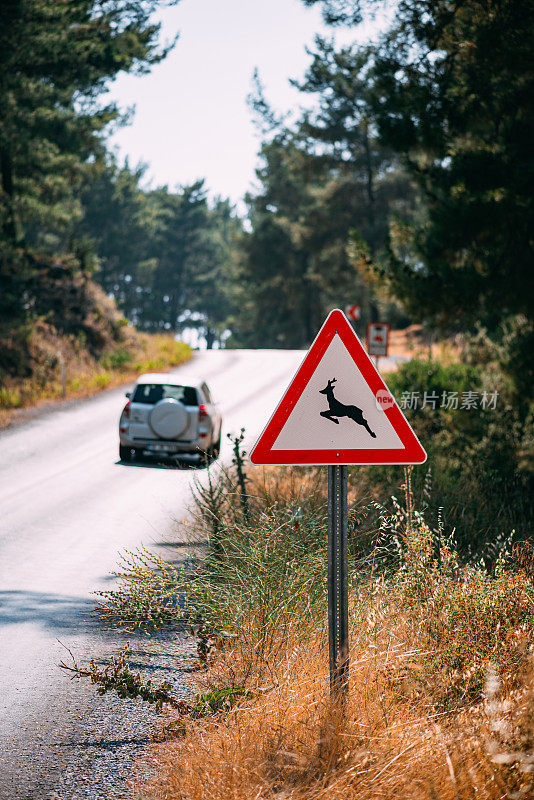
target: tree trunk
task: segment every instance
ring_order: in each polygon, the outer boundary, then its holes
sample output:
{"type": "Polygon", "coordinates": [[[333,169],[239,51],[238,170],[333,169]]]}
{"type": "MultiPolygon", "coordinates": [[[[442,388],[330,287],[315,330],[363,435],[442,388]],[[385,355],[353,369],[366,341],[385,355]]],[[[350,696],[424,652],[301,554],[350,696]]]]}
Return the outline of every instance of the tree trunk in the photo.
{"type": "Polygon", "coordinates": [[[213,331],[207,324],[206,329],[206,346],[208,350],[214,349],[212,348],[216,340],[216,336],[215,331],[213,331]]]}
{"type": "Polygon", "coordinates": [[[314,293],[314,287],[309,275],[309,270],[308,266],[309,262],[313,272],[315,268],[315,257],[310,254],[309,259],[304,255],[303,260],[304,272],[302,277],[303,289],[303,296],[304,306],[303,311],[304,317],[303,321],[304,325],[305,338],[304,345],[309,346],[315,337],[314,322],[314,306],[315,302],[314,293]]]}
{"type": "MultiPolygon", "coordinates": [[[[374,235],[375,219],[375,200],[374,177],[371,148],[369,137],[368,122],[364,120],[363,125],[363,141],[365,153],[366,165],[367,191],[369,206],[369,219],[371,228],[374,235]]],[[[374,245],[372,249],[374,250],[374,245]]]]}
{"type": "Polygon", "coordinates": [[[171,292],[169,299],[169,323],[174,333],[178,335],[178,322],[177,324],[179,301],[178,292],[171,292]]]}
{"type": "Polygon", "coordinates": [[[0,167],[1,185],[2,193],[6,199],[7,214],[3,226],[4,233],[7,239],[14,243],[17,241],[18,237],[14,206],[14,194],[13,161],[11,154],[5,146],[0,149],[0,167]]]}

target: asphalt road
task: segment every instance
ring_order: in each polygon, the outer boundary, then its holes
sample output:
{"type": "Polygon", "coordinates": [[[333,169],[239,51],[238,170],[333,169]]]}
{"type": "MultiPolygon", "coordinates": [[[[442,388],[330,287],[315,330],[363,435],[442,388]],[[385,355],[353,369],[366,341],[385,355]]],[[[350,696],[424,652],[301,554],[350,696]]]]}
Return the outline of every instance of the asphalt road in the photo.
{"type": "MultiPolygon", "coordinates": [[[[118,552],[144,545],[159,550],[181,535],[175,520],[185,516],[193,478],[205,479],[205,470],[165,468],[149,462],[125,464],[118,460],[117,423],[125,399],[124,388],[48,411],[0,435],[0,800],[78,800],[116,797],[112,786],[125,776],[126,754],[142,741],[148,723],[133,703],[128,714],[122,712],[123,701],[98,697],[90,683],[72,684],[56,665],[67,655],[60,641],[70,648],[81,663],[116,652],[121,644],[114,635],[104,633],[90,615],[92,591],[111,587],[110,574],[117,565],[118,552]]],[[[225,432],[237,432],[245,426],[250,441],[260,432],[302,359],[300,351],[220,351],[196,353],[194,361],[174,371],[205,378],[222,408],[225,432]]],[[[142,664],[156,670],[163,656],[138,643],[136,652],[142,664]]],[[[230,446],[223,434],[222,460],[230,460],[230,446]]],[[[394,369],[394,361],[381,359],[381,370],[394,369]]]]}
{"type": "MultiPolygon", "coordinates": [[[[66,797],[72,795],[53,791],[58,779],[47,760],[51,758],[47,741],[59,734],[75,737],[73,710],[77,706],[76,691],[56,665],[66,654],[58,639],[84,660],[106,649],[97,625],[88,618],[92,591],[110,587],[110,574],[116,566],[118,551],[156,545],[177,534],[174,520],[184,515],[194,474],[202,479],[203,470],[158,467],[155,463],[125,464],[118,460],[117,418],[125,401],[123,388],[65,408],[60,407],[0,435],[0,799],[66,797]]],[[[224,432],[238,432],[243,425],[251,439],[260,431],[301,360],[302,353],[294,351],[217,351],[196,353],[194,361],[175,371],[205,377],[223,410],[224,432]]],[[[86,714],[95,690],[88,688],[82,714],[86,714]]],[[[221,458],[229,459],[229,443],[224,444],[221,458]]],[[[54,763],[55,773],[63,767],[60,755],[54,763]]]]}

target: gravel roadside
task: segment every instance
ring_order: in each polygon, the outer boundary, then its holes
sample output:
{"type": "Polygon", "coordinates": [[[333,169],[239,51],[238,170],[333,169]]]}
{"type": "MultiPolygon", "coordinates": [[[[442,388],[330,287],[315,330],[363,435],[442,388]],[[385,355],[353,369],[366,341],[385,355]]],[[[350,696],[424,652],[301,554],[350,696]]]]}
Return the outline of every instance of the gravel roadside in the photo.
{"type": "MultiPolygon", "coordinates": [[[[60,697],[52,697],[39,719],[30,721],[14,740],[3,747],[0,765],[0,800],[104,800],[127,797],[129,781],[139,782],[149,777],[153,769],[147,745],[160,739],[165,718],[156,714],[154,706],[140,700],[121,700],[112,691],[101,697],[89,679],[71,680],[66,676],[60,697]]],[[[149,637],[141,635],[129,636],[131,669],[156,684],[166,680],[174,682],[176,696],[188,699],[194,692],[191,675],[197,668],[196,642],[188,634],[173,632],[149,637]]],[[[101,646],[91,653],[73,653],[81,667],[98,652],[97,663],[104,662],[124,645],[125,639],[104,630],[99,636],[101,646]]],[[[65,663],[69,663],[69,654],[65,651],[65,663]]]]}

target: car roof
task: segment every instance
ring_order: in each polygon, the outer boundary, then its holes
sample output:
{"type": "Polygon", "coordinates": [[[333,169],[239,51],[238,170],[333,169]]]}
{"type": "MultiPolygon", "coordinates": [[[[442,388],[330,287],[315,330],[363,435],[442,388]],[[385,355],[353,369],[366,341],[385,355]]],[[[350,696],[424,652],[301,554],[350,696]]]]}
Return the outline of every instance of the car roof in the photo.
{"type": "Polygon", "coordinates": [[[181,375],[176,377],[163,373],[147,373],[139,376],[136,381],[137,384],[159,384],[183,386],[190,386],[197,387],[201,386],[204,382],[197,379],[192,380],[188,380],[186,375],[184,380],[181,375]]]}

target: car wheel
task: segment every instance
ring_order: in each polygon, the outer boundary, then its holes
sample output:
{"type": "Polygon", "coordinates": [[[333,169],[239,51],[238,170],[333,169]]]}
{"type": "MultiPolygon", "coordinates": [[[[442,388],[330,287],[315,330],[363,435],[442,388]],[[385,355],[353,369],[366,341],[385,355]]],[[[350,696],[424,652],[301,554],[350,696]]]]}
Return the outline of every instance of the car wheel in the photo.
{"type": "Polygon", "coordinates": [[[128,446],[119,445],[119,456],[120,460],[125,461],[130,461],[132,453],[131,448],[127,447],[128,446]]]}

